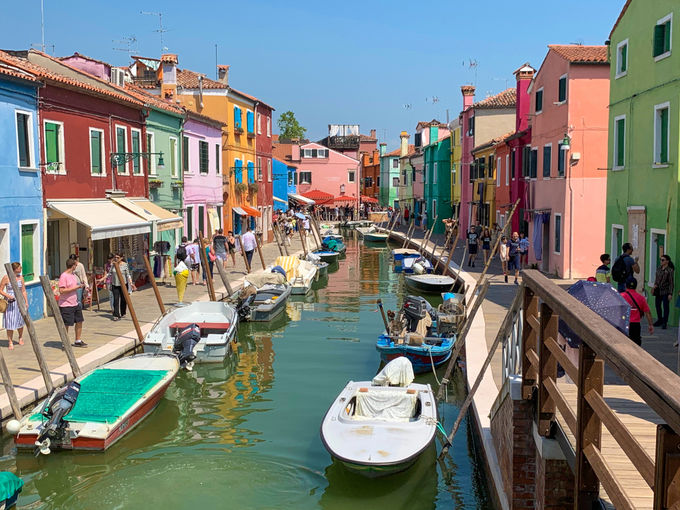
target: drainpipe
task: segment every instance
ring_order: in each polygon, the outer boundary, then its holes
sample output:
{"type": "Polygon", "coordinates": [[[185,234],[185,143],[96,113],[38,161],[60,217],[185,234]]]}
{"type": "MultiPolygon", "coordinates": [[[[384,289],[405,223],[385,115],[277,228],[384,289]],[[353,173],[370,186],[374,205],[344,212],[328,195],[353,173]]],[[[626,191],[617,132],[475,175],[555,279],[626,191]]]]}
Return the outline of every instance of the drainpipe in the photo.
{"type": "Polygon", "coordinates": [[[566,150],[566,163],[568,166],[568,176],[567,181],[569,186],[570,202],[570,213],[569,218],[570,224],[569,247],[569,268],[568,275],[570,280],[572,279],[573,243],[573,200],[572,175],[572,164],[570,158],[571,146],[570,149],[566,150]]]}

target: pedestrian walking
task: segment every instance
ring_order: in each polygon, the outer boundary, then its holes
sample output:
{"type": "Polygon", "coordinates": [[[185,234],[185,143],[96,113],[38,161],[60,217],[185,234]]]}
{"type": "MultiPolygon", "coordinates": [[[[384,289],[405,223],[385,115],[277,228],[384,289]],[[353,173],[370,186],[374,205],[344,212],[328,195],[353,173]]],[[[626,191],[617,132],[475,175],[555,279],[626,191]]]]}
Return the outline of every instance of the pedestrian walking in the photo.
{"type": "Polygon", "coordinates": [[[83,309],[85,308],[84,303],[91,292],[87,275],[84,265],[79,261],[79,254],[70,254],[69,258],[76,261],[76,268],[73,273],[78,279],[80,284],[81,282],[85,286],[77,291],[78,299],[79,303],[83,309]]]}
{"type": "Polygon", "coordinates": [[[246,254],[246,258],[250,267],[254,251],[257,245],[255,237],[251,229],[249,227],[246,233],[242,236],[241,241],[243,245],[243,248],[246,254]]]}
{"type": "Polygon", "coordinates": [[[199,244],[198,237],[193,242],[186,245],[187,258],[185,261],[190,270],[192,285],[198,285],[199,281],[200,259],[199,244]]]}
{"type": "Polygon", "coordinates": [[[104,266],[104,273],[101,277],[96,279],[96,285],[100,285],[103,284],[107,290],[108,294],[108,298],[110,306],[110,310],[113,314],[113,302],[112,281],[111,270],[113,262],[115,255],[111,252],[107,257],[107,261],[104,266]]]}
{"type": "Polygon", "coordinates": [[[118,252],[114,258],[110,270],[111,282],[113,298],[113,320],[117,321],[126,316],[127,308],[127,303],[123,295],[122,286],[126,284],[126,290],[131,291],[134,287],[128,265],[122,253],[118,252]],[[117,262],[122,276],[122,282],[115,268],[117,262]]]}
{"type": "Polygon", "coordinates": [[[611,262],[611,258],[609,254],[602,254],[600,257],[601,265],[596,269],[595,276],[596,281],[602,283],[611,283],[611,273],[609,265],[611,262]]]}
{"type": "MultiPolygon", "coordinates": [[[[3,315],[3,327],[6,331],[8,340],[8,346],[9,350],[14,350],[13,339],[13,333],[16,329],[18,336],[18,345],[24,345],[23,334],[25,324],[23,318],[20,313],[16,296],[7,275],[4,275],[0,281],[0,295],[6,299],[7,305],[3,315]]],[[[18,262],[12,262],[11,266],[16,278],[21,294],[20,298],[28,305],[24,279],[22,275],[22,265],[18,262]]]]}
{"type": "Polygon", "coordinates": [[[507,242],[508,250],[508,271],[510,272],[514,270],[515,273],[514,284],[518,286],[518,280],[521,261],[520,260],[520,238],[518,232],[513,232],[511,239],[507,242]]]}
{"type": "MultiPolygon", "coordinates": [[[[212,246],[207,238],[204,238],[203,241],[205,248],[206,259],[208,264],[208,270],[212,280],[214,276],[214,266],[215,262],[220,263],[217,259],[212,246]]],[[[203,283],[207,285],[207,276],[206,269],[207,268],[203,267],[202,276],[203,283]]]]}
{"type": "Polygon", "coordinates": [[[223,230],[221,229],[217,229],[216,233],[213,237],[212,247],[212,251],[216,259],[214,262],[221,263],[223,268],[226,268],[228,249],[228,238],[223,235],[223,230]]]}
{"type": "Polygon", "coordinates": [[[632,244],[627,242],[622,245],[622,253],[614,262],[611,269],[611,276],[614,281],[617,282],[617,288],[619,292],[625,291],[627,282],[634,279],[634,274],[640,273],[640,268],[638,262],[638,257],[633,258],[633,248],[632,244]]]}
{"type": "Polygon", "coordinates": [[[479,238],[474,226],[471,226],[467,234],[468,254],[468,267],[475,267],[475,260],[477,255],[478,249],[479,238]]]}
{"type": "MultiPolygon", "coordinates": [[[[236,248],[236,240],[233,234],[233,231],[228,231],[227,237],[227,241],[228,251],[230,256],[232,260],[232,265],[235,266],[236,264],[235,254],[236,248]]],[[[226,262],[225,267],[226,269],[226,262]]]]}
{"type": "Polygon", "coordinates": [[[65,326],[67,335],[70,327],[74,326],[75,330],[75,341],[72,345],[78,347],[87,347],[86,343],[82,341],[82,328],[84,320],[83,316],[82,309],[78,302],[77,290],[84,288],[84,284],[80,283],[77,277],[73,274],[77,264],[75,260],[69,258],[66,262],[66,270],[60,275],[59,282],[59,303],[60,313],[65,326]]]}
{"type": "Polygon", "coordinates": [[[646,299],[643,295],[637,292],[637,281],[634,277],[625,282],[625,288],[621,295],[628,303],[631,307],[629,328],[629,338],[634,341],[637,345],[641,346],[641,319],[643,314],[647,320],[649,334],[653,334],[654,330],[650,309],[646,299]]]}
{"type": "Polygon", "coordinates": [[[486,264],[490,256],[491,244],[491,233],[488,228],[484,228],[481,239],[484,258],[484,264],[486,264]]]}
{"type": "Polygon", "coordinates": [[[499,256],[501,263],[505,283],[508,283],[508,269],[509,251],[509,247],[507,243],[507,237],[502,235],[499,247],[499,256]]]}
{"type": "Polygon", "coordinates": [[[408,224],[410,212],[408,207],[405,207],[404,212],[404,216],[403,214],[405,224],[408,224]]]}
{"type": "Polygon", "coordinates": [[[422,216],[422,228],[423,230],[427,230],[428,226],[428,217],[427,212],[428,211],[424,210],[422,216]]]}
{"type": "Polygon", "coordinates": [[[519,252],[520,258],[519,263],[520,261],[520,269],[526,268],[528,265],[528,256],[530,244],[529,240],[525,236],[524,232],[519,232],[519,246],[520,250],[519,252]]]}
{"type": "Polygon", "coordinates": [[[652,325],[666,330],[669,316],[669,305],[670,297],[673,293],[674,281],[674,265],[669,255],[665,254],[661,258],[661,265],[657,268],[653,291],[653,295],[655,298],[655,305],[657,316],[657,321],[652,325]]]}

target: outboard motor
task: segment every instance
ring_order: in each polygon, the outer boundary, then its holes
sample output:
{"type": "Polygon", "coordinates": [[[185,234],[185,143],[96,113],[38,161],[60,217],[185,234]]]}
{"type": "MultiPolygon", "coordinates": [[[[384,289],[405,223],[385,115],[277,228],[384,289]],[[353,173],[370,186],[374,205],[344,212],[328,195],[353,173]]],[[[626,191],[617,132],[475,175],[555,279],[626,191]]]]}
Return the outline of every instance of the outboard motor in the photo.
{"type": "Polygon", "coordinates": [[[178,356],[181,367],[191,371],[193,364],[193,362],[196,357],[193,351],[195,346],[200,342],[200,326],[194,323],[189,325],[178,332],[175,338],[173,349],[173,352],[178,356]]]}
{"type": "Polygon", "coordinates": [[[410,295],[405,298],[402,308],[402,313],[406,323],[407,332],[415,332],[420,320],[424,319],[427,313],[429,313],[434,322],[438,318],[435,311],[431,306],[423,297],[410,295]]]}
{"type": "Polygon", "coordinates": [[[65,438],[66,428],[68,423],[64,418],[73,408],[77,400],[80,390],[80,383],[73,381],[66,386],[53,393],[51,397],[47,399],[41,410],[41,414],[49,420],[43,426],[42,431],[35,443],[36,447],[34,452],[37,457],[41,453],[46,455],[51,453],[50,446],[52,442],[61,442],[65,438]]]}
{"type": "Polygon", "coordinates": [[[237,300],[235,307],[239,317],[239,321],[245,321],[249,320],[251,313],[250,305],[253,303],[257,294],[257,291],[255,287],[250,285],[241,290],[238,295],[237,300]]]}

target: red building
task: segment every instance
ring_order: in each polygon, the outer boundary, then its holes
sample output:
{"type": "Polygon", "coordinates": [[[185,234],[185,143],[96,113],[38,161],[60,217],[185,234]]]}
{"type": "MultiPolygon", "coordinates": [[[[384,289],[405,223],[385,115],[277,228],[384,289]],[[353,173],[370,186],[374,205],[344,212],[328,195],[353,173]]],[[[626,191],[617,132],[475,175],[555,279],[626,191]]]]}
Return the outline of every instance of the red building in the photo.
{"type": "Polygon", "coordinates": [[[362,192],[362,195],[374,198],[379,200],[380,188],[380,154],[378,150],[374,149],[371,153],[361,153],[361,160],[362,192]]]}
{"type": "Polygon", "coordinates": [[[66,259],[70,253],[80,253],[81,260],[88,270],[104,266],[108,252],[121,250],[128,258],[142,257],[150,230],[152,218],[144,218],[132,211],[135,206],[125,197],[148,198],[148,186],[144,163],[141,158],[113,167],[111,154],[146,151],[145,107],[142,102],[127,94],[123,88],[68,65],[39,51],[29,50],[0,55],[0,59],[38,75],[45,84],[39,91],[40,154],[44,205],[46,209],[47,265],[50,276],[55,277],[64,269],[66,259]]]}
{"type": "Polygon", "coordinates": [[[273,200],[273,163],[272,158],[273,146],[272,119],[274,108],[256,99],[255,105],[256,127],[256,151],[258,178],[258,189],[257,206],[262,215],[260,228],[265,239],[269,242],[273,241],[272,216],[274,207],[273,200]]]}

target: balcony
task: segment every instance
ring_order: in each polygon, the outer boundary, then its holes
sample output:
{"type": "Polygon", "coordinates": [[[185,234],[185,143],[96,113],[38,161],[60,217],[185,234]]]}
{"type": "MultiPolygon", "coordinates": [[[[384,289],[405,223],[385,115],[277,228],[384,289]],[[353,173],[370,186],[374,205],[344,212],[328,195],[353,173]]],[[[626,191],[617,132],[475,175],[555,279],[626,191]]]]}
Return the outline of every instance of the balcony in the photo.
{"type": "Polygon", "coordinates": [[[328,138],[328,144],[329,148],[334,149],[346,149],[355,150],[359,149],[360,145],[360,136],[351,135],[349,136],[332,136],[328,138]]]}

